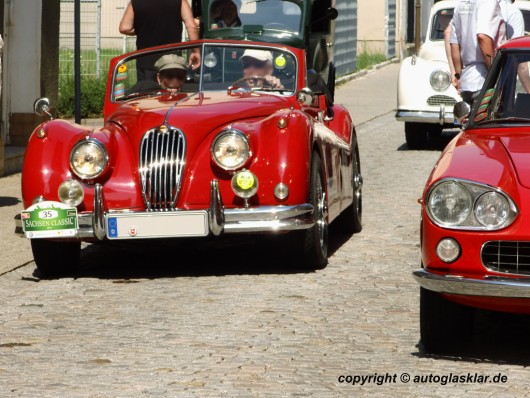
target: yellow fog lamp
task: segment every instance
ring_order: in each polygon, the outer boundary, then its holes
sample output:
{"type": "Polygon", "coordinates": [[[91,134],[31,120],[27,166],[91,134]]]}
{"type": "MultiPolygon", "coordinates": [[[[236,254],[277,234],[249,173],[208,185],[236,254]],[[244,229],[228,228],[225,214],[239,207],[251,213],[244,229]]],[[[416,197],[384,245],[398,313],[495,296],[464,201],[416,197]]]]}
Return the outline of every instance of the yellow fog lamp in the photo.
{"type": "Polygon", "coordinates": [[[83,201],[84,197],[84,191],[82,185],[76,180],[67,180],[60,184],[58,191],[58,195],[61,202],[67,205],[74,207],[78,205],[83,201]]]}
{"type": "Polygon", "coordinates": [[[256,194],[259,186],[257,176],[248,170],[244,169],[235,173],[231,181],[232,190],[239,198],[247,199],[251,197],[256,194]]]}

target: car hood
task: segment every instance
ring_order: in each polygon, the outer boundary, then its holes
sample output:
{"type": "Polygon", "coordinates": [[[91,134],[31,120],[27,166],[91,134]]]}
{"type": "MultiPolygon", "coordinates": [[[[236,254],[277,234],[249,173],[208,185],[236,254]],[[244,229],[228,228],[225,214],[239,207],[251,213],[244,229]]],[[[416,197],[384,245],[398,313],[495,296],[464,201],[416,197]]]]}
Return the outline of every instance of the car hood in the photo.
{"type": "Polygon", "coordinates": [[[420,58],[427,61],[441,61],[447,64],[447,56],[445,51],[444,42],[442,41],[438,41],[434,42],[427,42],[421,47],[419,55],[420,58]]]}
{"type": "Polygon", "coordinates": [[[229,95],[225,92],[201,93],[185,93],[169,96],[159,96],[130,101],[120,107],[111,115],[107,121],[120,125],[133,143],[138,142],[148,130],[166,124],[179,129],[187,135],[192,135],[200,140],[217,128],[242,120],[268,117],[277,111],[291,106],[293,97],[286,97],[274,94],[246,93],[237,93],[229,95]]]}
{"type": "Polygon", "coordinates": [[[500,140],[506,149],[514,165],[520,184],[530,189],[530,136],[526,135],[522,135],[520,136],[513,136],[501,137],[500,140]]]}
{"type": "Polygon", "coordinates": [[[526,188],[530,188],[530,136],[526,134],[496,135],[496,131],[492,130],[490,134],[463,134],[459,136],[448,145],[436,165],[431,176],[431,181],[449,177],[457,177],[473,181],[481,182],[492,186],[496,186],[508,192],[512,191],[518,183],[526,188]]]}

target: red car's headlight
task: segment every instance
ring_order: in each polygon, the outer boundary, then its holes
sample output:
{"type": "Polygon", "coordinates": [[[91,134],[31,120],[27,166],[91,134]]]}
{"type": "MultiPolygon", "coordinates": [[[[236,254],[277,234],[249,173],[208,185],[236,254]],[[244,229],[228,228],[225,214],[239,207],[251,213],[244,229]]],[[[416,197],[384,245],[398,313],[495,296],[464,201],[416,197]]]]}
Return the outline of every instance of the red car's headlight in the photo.
{"type": "Polygon", "coordinates": [[[105,169],[108,163],[108,155],[104,146],[98,141],[91,139],[81,141],[74,146],[70,155],[70,164],[73,172],[82,179],[92,179],[98,177],[105,169]]]}
{"type": "Polygon", "coordinates": [[[496,188],[474,182],[456,179],[445,179],[432,186],[427,195],[426,206],[427,214],[432,222],[441,227],[453,229],[484,230],[497,230],[509,226],[515,219],[518,213],[518,209],[513,201],[508,195],[496,188]]]}
{"type": "Polygon", "coordinates": [[[212,159],[220,167],[226,170],[235,170],[243,166],[247,161],[251,154],[249,143],[247,138],[240,130],[229,129],[221,132],[215,139],[212,145],[211,150],[212,159]]]}

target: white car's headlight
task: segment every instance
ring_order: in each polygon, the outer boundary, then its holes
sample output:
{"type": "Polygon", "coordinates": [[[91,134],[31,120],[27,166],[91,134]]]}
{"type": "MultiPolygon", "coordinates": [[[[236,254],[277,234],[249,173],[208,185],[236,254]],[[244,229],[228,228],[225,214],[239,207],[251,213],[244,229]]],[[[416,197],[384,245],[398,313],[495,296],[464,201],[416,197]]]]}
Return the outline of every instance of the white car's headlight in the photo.
{"type": "Polygon", "coordinates": [[[450,75],[447,71],[437,70],[433,72],[432,73],[430,77],[430,83],[432,87],[435,91],[443,91],[447,90],[451,83],[451,80],[450,75]]]}
{"type": "Polygon", "coordinates": [[[507,227],[514,221],[518,213],[518,209],[510,197],[496,188],[482,184],[469,181],[454,179],[446,179],[431,187],[427,195],[426,208],[428,217],[432,222],[441,227],[455,229],[484,230],[495,230],[507,227]]]}
{"type": "Polygon", "coordinates": [[[100,142],[93,140],[83,140],[75,145],[70,154],[70,161],[71,167],[74,173],[83,179],[93,179],[100,175],[105,169],[108,163],[108,155],[104,147],[100,142]]]}
{"type": "Polygon", "coordinates": [[[220,167],[226,170],[235,170],[243,166],[251,155],[248,139],[243,133],[237,130],[231,129],[222,132],[217,136],[212,145],[211,150],[212,157],[215,163],[220,167]]]}

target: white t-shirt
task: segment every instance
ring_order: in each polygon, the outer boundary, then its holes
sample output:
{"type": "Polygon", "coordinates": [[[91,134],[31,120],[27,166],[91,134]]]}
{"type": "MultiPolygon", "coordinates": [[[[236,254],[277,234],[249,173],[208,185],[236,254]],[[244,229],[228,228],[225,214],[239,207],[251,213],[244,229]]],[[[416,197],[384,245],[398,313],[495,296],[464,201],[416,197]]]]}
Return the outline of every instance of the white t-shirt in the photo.
{"type": "Polygon", "coordinates": [[[477,34],[484,34],[492,38],[497,47],[506,40],[505,24],[498,1],[499,0],[460,0],[455,8],[453,18],[451,22],[451,31],[450,44],[459,44],[463,68],[460,80],[460,90],[473,92],[481,89],[487,74],[487,69],[484,58],[478,44],[477,34]]]}
{"type": "Polygon", "coordinates": [[[507,39],[510,39],[524,36],[525,32],[524,19],[522,13],[519,8],[514,5],[510,0],[500,0],[499,2],[501,13],[503,17],[506,22],[506,35],[507,39]]]}

